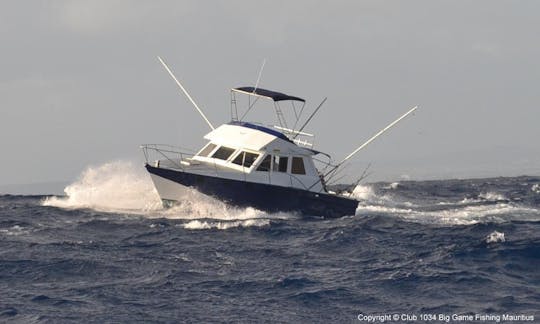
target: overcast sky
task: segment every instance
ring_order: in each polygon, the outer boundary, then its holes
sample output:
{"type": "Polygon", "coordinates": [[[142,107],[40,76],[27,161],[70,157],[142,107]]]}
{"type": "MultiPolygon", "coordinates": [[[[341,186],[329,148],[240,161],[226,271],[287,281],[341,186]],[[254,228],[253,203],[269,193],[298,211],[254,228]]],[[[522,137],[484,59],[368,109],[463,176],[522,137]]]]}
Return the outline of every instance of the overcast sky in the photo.
{"type": "Polygon", "coordinates": [[[420,105],[419,111],[356,156],[351,170],[360,170],[371,162],[372,180],[427,179],[433,178],[532,175],[540,175],[540,90],[539,1],[169,1],[1,1],[0,6],[0,140],[2,144],[0,184],[71,181],[86,167],[120,159],[144,162],[138,147],[140,143],[166,143],[196,148],[203,144],[202,136],[209,130],[157,61],[156,56],[162,55],[215,125],[229,121],[230,87],[254,84],[263,58],[267,61],[259,86],[306,98],[308,109],[312,109],[326,96],[328,101],[306,130],[316,134],[316,147],[340,159],[380,129],[414,105],[420,105]]]}

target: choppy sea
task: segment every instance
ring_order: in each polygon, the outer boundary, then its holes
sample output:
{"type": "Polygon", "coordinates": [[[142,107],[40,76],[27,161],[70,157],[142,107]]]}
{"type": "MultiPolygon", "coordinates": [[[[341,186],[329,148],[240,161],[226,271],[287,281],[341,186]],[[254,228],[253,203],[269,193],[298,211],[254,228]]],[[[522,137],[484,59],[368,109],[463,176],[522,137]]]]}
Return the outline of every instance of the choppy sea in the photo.
{"type": "Polygon", "coordinates": [[[524,177],[360,184],[352,194],[361,201],[355,215],[329,220],[305,217],[289,213],[269,214],[251,208],[237,209],[194,193],[183,205],[163,210],[149,179],[138,166],[123,162],[115,162],[87,169],[78,180],[66,188],[66,196],[0,196],[0,322],[29,323],[55,323],[76,322],[93,323],[272,322],[296,323],[387,322],[457,322],[496,323],[515,319],[514,323],[540,321],[540,177],[524,177]]]}

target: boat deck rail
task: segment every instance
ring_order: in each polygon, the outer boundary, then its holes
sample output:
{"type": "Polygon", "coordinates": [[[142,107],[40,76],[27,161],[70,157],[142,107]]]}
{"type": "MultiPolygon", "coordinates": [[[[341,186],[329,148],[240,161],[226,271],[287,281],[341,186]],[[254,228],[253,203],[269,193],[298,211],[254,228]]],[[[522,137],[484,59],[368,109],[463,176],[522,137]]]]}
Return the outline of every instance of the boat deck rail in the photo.
{"type": "Polygon", "coordinates": [[[145,157],[145,162],[148,163],[153,162],[159,160],[166,161],[172,164],[170,165],[182,169],[183,169],[182,163],[187,160],[192,158],[196,153],[196,151],[189,149],[170,145],[166,144],[141,144],[140,147],[145,157]]]}
{"type": "MultiPolygon", "coordinates": [[[[219,177],[231,175],[227,172],[227,168],[222,165],[216,163],[216,159],[202,163],[198,162],[194,164],[192,158],[196,153],[195,151],[180,147],[164,144],[142,144],[140,147],[144,155],[146,163],[154,165],[155,167],[170,168],[184,170],[184,172],[187,166],[190,170],[209,171],[219,177]]],[[[307,185],[298,177],[289,173],[283,173],[289,176],[290,185],[288,186],[298,188],[298,185],[305,190],[310,190],[313,185],[307,185]]],[[[242,171],[242,176],[240,180],[247,181],[247,173],[242,171]]],[[[271,182],[269,173],[268,183],[272,183],[271,182]]]]}

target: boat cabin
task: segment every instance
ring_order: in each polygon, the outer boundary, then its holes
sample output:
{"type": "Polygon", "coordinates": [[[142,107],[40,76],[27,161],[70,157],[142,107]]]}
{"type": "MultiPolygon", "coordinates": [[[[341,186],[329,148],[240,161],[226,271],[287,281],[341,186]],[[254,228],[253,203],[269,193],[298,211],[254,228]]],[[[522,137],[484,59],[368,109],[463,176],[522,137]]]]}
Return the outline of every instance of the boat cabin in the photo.
{"type": "Polygon", "coordinates": [[[282,133],[266,127],[246,122],[235,121],[222,125],[209,133],[204,138],[210,141],[184,165],[189,168],[191,172],[200,173],[196,170],[206,173],[210,170],[214,170],[217,176],[247,181],[288,187],[292,187],[315,192],[326,192],[313,161],[312,156],[318,152],[310,149],[298,146],[282,133]]]}

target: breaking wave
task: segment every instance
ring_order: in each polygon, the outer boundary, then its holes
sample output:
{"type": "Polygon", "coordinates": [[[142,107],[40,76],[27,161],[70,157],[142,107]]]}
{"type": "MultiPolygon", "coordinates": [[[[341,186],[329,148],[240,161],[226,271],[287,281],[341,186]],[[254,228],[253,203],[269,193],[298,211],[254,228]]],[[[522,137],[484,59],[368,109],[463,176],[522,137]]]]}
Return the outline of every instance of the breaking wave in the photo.
{"type": "Polygon", "coordinates": [[[503,194],[492,192],[483,192],[478,196],[481,200],[494,201],[507,201],[508,199],[503,194]]]}
{"type": "Polygon", "coordinates": [[[427,201],[421,204],[404,201],[402,197],[395,193],[400,187],[399,183],[394,183],[382,187],[381,194],[373,185],[358,185],[353,191],[352,196],[361,201],[355,213],[359,216],[372,213],[390,215],[409,221],[427,224],[452,225],[468,225],[491,222],[499,223],[515,219],[526,221],[537,221],[539,209],[514,202],[503,194],[489,191],[480,193],[475,198],[465,197],[458,201],[427,201]]]}
{"type": "Polygon", "coordinates": [[[249,227],[253,226],[256,227],[260,227],[270,225],[270,221],[267,219],[247,219],[249,220],[233,221],[224,222],[222,221],[209,221],[193,220],[189,222],[182,225],[183,228],[190,229],[219,229],[221,230],[238,227],[249,227]]]}

